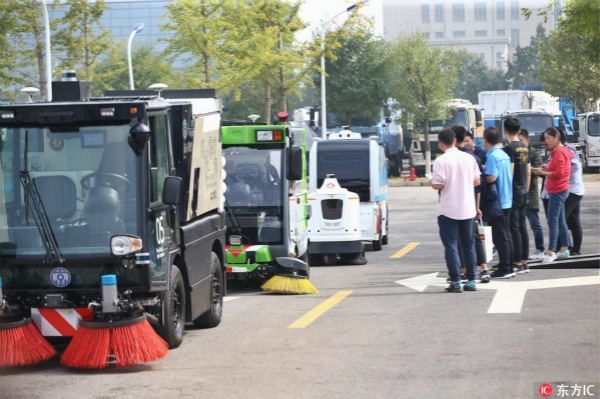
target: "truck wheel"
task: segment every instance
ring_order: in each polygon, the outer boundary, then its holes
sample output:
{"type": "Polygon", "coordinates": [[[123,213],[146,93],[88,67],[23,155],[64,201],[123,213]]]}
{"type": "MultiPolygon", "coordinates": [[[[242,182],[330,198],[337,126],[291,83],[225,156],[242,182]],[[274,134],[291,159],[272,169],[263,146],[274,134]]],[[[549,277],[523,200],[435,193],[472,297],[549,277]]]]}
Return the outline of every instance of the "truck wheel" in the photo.
{"type": "Polygon", "coordinates": [[[155,328],[157,332],[167,343],[171,349],[178,347],[181,343],[183,338],[186,302],[185,299],[185,288],[182,274],[177,266],[171,265],[170,285],[168,291],[164,294],[162,306],[163,318],[163,325],[155,328]]]}
{"type": "Polygon", "coordinates": [[[210,303],[210,309],[193,321],[194,326],[201,328],[213,328],[220,324],[222,316],[224,287],[223,272],[219,259],[215,253],[211,251],[210,267],[212,279],[211,280],[210,295],[209,299],[210,303]]]}
{"type": "Polygon", "coordinates": [[[589,173],[590,171],[590,170],[587,164],[587,159],[584,153],[581,154],[581,158],[582,172],[585,173],[589,173]]]}
{"type": "Polygon", "coordinates": [[[383,236],[382,241],[382,245],[388,245],[389,241],[388,236],[387,234],[383,236]]]}
{"type": "Polygon", "coordinates": [[[382,241],[381,237],[377,240],[372,241],[372,247],[373,251],[381,251],[382,249],[382,241]]]}
{"type": "Polygon", "coordinates": [[[389,172],[390,176],[394,177],[398,177],[401,175],[402,165],[402,161],[400,155],[396,153],[390,157],[389,162],[389,172]]]}
{"type": "Polygon", "coordinates": [[[337,260],[337,254],[335,253],[331,254],[324,254],[323,257],[323,261],[325,265],[331,266],[336,264],[337,260]]]}

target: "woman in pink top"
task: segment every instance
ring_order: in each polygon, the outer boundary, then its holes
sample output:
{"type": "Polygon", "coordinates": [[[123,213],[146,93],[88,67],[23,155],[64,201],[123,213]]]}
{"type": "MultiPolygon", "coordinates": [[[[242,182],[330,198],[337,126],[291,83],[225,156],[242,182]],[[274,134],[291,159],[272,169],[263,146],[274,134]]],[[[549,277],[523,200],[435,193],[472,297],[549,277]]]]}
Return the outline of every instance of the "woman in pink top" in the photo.
{"type": "Polygon", "coordinates": [[[548,204],[547,217],[549,232],[549,242],[548,249],[542,259],[545,263],[553,261],[558,258],[565,258],[570,255],[568,250],[569,240],[569,235],[565,217],[564,206],[564,202],[568,196],[569,182],[571,170],[570,163],[573,156],[573,152],[563,144],[565,139],[562,135],[560,131],[553,127],[550,127],[543,132],[541,136],[542,145],[549,151],[551,151],[551,159],[549,165],[544,165],[540,168],[532,168],[532,172],[537,175],[546,176],[546,181],[545,186],[549,196],[548,204]],[[555,247],[559,236],[562,246],[559,253],[555,247]]]}

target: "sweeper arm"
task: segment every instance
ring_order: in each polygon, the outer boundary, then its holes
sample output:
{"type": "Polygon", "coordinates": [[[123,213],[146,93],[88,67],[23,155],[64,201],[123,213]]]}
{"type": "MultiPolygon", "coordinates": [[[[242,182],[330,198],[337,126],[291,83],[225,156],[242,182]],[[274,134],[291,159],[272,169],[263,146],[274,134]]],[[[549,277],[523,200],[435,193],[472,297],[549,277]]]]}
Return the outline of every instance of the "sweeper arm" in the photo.
{"type": "Polygon", "coordinates": [[[304,271],[307,272],[309,268],[308,264],[301,260],[297,258],[289,257],[277,257],[275,260],[279,266],[286,268],[304,271]]]}

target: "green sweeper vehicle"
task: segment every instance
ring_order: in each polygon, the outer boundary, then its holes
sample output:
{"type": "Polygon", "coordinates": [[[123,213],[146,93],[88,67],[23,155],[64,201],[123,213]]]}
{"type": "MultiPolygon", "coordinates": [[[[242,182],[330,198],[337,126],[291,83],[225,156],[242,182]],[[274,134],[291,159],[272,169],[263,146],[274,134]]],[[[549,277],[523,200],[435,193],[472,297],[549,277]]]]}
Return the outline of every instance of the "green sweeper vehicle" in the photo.
{"type": "Polygon", "coordinates": [[[307,279],[310,273],[308,247],[307,220],[307,178],[306,155],[306,131],[284,125],[269,125],[246,122],[223,121],[221,126],[223,160],[225,172],[225,207],[228,218],[226,256],[226,274],[228,281],[255,280],[266,283],[262,286],[263,290],[284,293],[311,293],[316,292],[307,279]]]}

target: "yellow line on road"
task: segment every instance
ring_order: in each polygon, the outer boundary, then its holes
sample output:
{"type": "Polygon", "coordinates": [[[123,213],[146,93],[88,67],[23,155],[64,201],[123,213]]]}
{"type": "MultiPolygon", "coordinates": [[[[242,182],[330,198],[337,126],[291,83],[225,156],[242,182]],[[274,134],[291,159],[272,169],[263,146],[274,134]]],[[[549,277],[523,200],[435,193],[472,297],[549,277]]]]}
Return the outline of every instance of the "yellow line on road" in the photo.
{"type": "Polygon", "coordinates": [[[407,254],[410,251],[420,244],[420,242],[412,242],[407,245],[402,249],[390,257],[391,258],[400,258],[407,254]]]}
{"type": "Polygon", "coordinates": [[[286,328],[305,328],[328,310],[334,306],[352,293],[354,291],[340,291],[335,294],[305,314],[300,318],[286,328]]]}

